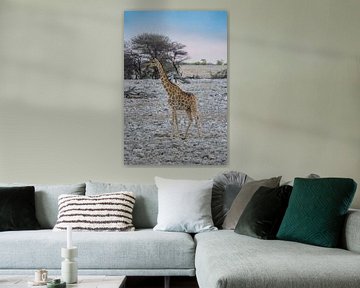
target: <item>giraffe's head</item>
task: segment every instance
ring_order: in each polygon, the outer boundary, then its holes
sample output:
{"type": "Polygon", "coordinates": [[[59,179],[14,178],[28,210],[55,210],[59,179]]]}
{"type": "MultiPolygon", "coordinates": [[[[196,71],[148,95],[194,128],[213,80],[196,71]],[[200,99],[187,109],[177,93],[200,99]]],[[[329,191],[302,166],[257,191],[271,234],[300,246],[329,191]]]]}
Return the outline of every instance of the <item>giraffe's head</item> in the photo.
{"type": "Polygon", "coordinates": [[[149,67],[159,67],[159,65],[161,65],[160,61],[156,58],[152,58],[149,62],[149,67]]]}

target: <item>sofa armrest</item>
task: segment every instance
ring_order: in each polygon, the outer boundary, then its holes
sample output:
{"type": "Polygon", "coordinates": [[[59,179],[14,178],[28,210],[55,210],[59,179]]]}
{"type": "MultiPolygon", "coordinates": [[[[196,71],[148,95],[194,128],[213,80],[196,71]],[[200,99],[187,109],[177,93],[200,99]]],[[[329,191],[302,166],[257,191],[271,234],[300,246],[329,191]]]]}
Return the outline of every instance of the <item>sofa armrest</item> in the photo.
{"type": "Polygon", "coordinates": [[[360,253],[360,210],[349,210],[345,220],[343,232],[343,248],[347,249],[347,250],[355,252],[360,253]]]}

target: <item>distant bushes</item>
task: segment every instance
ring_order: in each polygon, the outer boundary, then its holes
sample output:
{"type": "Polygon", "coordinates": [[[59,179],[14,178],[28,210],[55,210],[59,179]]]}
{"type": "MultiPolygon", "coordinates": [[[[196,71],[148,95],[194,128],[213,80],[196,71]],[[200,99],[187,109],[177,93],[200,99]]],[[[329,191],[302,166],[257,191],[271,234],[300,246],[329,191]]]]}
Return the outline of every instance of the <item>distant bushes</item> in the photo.
{"type": "Polygon", "coordinates": [[[227,78],[227,69],[224,69],[215,73],[210,73],[211,80],[212,79],[223,79],[227,78]]]}

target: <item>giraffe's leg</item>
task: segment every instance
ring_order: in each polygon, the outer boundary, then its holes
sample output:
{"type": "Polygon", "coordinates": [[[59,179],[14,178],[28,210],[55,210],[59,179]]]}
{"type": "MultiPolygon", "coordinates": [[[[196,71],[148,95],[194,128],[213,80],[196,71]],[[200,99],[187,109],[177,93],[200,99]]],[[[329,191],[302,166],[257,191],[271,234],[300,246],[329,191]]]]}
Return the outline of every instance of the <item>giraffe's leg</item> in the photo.
{"type": "Polygon", "coordinates": [[[175,137],[175,133],[176,135],[175,130],[175,121],[174,117],[175,119],[174,109],[172,112],[172,122],[171,120],[172,124],[171,122],[172,126],[172,137],[175,137]]]}
{"type": "Polygon", "coordinates": [[[174,108],[172,111],[172,115],[173,136],[175,137],[179,136],[178,123],[176,110],[174,108]]]}
{"type": "Polygon", "coordinates": [[[186,110],[187,115],[189,119],[189,123],[186,130],[184,138],[185,140],[187,137],[188,131],[192,123],[193,119],[192,114],[190,110],[186,110]]]}
{"type": "Polygon", "coordinates": [[[175,109],[175,123],[176,127],[175,125],[176,129],[176,133],[179,138],[180,136],[180,134],[178,124],[178,122],[177,113],[175,109]]]}
{"type": "Polygon", "coordinates": [[[200,137],[202,137],[201,128],[201,122],[199,114],[198,113],[195,117],[196,124],[198,131],[199,138],[200,137]]]}

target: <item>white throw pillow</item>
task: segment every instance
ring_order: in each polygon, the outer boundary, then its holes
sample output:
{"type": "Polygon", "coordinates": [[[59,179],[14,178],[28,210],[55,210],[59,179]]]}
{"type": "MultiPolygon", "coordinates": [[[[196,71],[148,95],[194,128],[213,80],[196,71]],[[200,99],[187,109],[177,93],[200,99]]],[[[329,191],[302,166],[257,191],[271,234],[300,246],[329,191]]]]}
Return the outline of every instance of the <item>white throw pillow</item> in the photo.
{"type": "Polygon", "coordinates": [[[73,231],[133,231],[134,227],[132,221],[132,213],[135,202],[135,195],[131,192],[122,192],[108,193],[97,195],[86,196],[70,195],[64,194],[59,196],[58,200],[59,210],[57,222],[53,230],[57,231],[66,230],[68,225],[72,226],[73,231]]]}
{"type": "Polygon", "coordinates": [[[155,182],[158,189],[158,211],[157,224],[154,228],[154,230],[183,232],[194,233],[217,230],[213,222],[211,212],[211,204],[213,180],[204,180],[200,181],[192,180],[177,180],[155,177],[155,182]]]}

